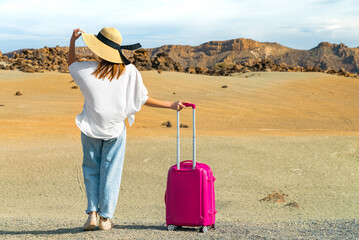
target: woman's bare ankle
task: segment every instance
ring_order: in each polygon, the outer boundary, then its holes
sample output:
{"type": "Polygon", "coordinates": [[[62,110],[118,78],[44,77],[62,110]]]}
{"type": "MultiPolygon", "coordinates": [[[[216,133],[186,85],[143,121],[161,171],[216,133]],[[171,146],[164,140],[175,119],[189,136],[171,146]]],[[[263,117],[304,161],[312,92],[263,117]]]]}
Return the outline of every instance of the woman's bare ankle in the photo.
{"type": "Polygon", "coordinates": [[[89,212],[89,216],[91,216],[95,215],[96,217],[97,213],[98,212],[93,211],[91,212],[89,212]]]}

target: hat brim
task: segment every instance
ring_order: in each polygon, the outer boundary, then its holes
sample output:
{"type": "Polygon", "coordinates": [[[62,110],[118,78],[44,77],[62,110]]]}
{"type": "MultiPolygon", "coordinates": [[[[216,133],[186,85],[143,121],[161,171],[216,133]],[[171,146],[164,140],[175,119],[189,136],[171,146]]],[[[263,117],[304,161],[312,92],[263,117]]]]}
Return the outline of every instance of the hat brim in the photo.
{"type": "Polygon", "coordinates": [[[117,63],[124,63],[119,53],[119,51],[105,44],[99,40],[97,38],[94,34],[83,33],[81,34],[83,39],[83,40],[88,47],[92,51],[101,58],[110,62],[117,63]]]}

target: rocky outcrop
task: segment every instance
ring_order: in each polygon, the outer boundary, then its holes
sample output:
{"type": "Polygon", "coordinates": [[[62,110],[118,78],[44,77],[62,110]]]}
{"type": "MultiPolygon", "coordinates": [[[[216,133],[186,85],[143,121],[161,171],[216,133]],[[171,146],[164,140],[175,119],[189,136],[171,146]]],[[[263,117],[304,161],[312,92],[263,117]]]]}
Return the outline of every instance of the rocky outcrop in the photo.
{"type": "MultiPolygon", "coordinates": [[[[235,73],[243,73],[257,71],[291,71],[322,72],[344,76],[355,76],[359,71],[359,48],[350,48],[343,44],[333,44],[326,42],[322,42],[316,47],[310,50],[299,50],[288,48],[276,43],[263,43],[248,39],[235,39],[226,41],[211,41],[198,46],[166,45],[159,48],[147,49],[140,49],[136,51],[128,51],[124,50],[124,53],[135,66],[140,70],[156,70],[160,73],[164,71],[183,71],[192,74],[198,74],[221,75],[225,76],[235,73]]],[[[36,72],[53,71],[68,72],[66,59],[67,57],[68,48],[58,46],[54,48],[30,49],[20,50],[4,54],[0,57],[0,61],[6,64],[0,64],[0,69],[12,70],[17,69],[27,72],[36,72]]],[[[93,53],[86,47],[79,47],[75,49],[79,61],[90,60],[95,60],[93,53]]]]}
{"type": "MultiPolygon", "coordinates": [[[[39,49],[25,49],[6,54],[0,57],[0,61],[5,62],[0,64],[0,69],[9,70],[13,70],[18,69],[18,70],[31,73],[36,72],[57,71],[65,73],[68,73],[67,56],[68,52],[68,48],[56,46],[57,47],[51,48],[46,47],[39,49]]],[[[166,52],[158,53],[155,57],[151,59],[147,49],[139,49],[132,53],[128,51],[124,51],[124,54],[127,55],[129,60],[141,71],[145,70],[172,71],[183,71],[183,68],[181,64],[171,59],[166,52]]],[[[87,47],[76,48],[77,61],[93,61],[98,59],[87,47]]]]}
{"type": "Polygon", "coordinates": [[[340,76],[349,77],[357,77],[357,74],[351,73],[343,69],[336,71],[332,69],[326,70],[316,67],[309,66],[305,67],[288,65],[284,63],[277,63],[269,59],[265,59],[261,60],[258,59],[254,60],[248,60],[244,62],[240,63],[226,63],[224,62],[216,64],[211,68],[202,68],[198,67],[194,68],[189,66],[185,71],[191,74],[200,74],[220,76],[227,76],[238,73],[239,74],[253,72],[269,72],[273,71],[280,72],[319,72],[331,74],[335,74],[340,76]]]}
{"type": "MultiPolygon", "coordinates": [[[[19,69],[18,70],[30,73],[38,72],[53,71],[57,71],[65,73],[70,72],[68,71],[67,56],[68,48],[62,48],[58,46],[52,48],[46,47],[39,49],[25,49],[13,52],[10,54],[2,55],[1,60],[7,64],[0,64],[0,69],[11,70],[19,69]]],[[[90,53],[84,48],[76,48],[77,55],[77,60],[81,61],[86,60],[93,60],[95,59],[93,55],[87,55],[90,53]]]]}
{"type": "Polygon", "coordinates": [[[162,52],[158,53],[155,57],[151,59],[146,49],[139,49],[141,50],[136,50],[129,58],[130,61],[140,70],[158,70],[159,73],[162,73],[162,71],[179,71],[179,72],[183,71],[183,67],[180,63],[176,62],[171,58],[169,56],[167,52],[162,52]]]}
{"type": "Polygon", "coordinates": [[[140,50],[136,50],[130,58],[129,56],[129,61],[130,61],[136,66],[138,70],[142,71],[145,70],[151,70],[152,68],[152,64],[151,59],[147,51],[148,50],[142,49],[138,49],[140,50]]]}
{"type": "Polygon", "coordinates": [[[166,52],[160,52],[162,53],[158,53],[152,62],[152,68],[159,70],[168,71],[183,71],[183,68],[181,64],[177,62],[176,62],[171,58],[170,58],[168,53],[166,52]]]}

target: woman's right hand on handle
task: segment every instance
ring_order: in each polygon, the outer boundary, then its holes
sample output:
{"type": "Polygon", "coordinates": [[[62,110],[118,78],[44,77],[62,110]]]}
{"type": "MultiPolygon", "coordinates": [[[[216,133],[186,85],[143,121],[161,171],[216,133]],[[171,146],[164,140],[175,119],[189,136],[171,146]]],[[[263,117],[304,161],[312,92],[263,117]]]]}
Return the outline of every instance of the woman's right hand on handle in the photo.
{"type": "Polygon", "coordinates": [[[180,111],[181,110],[187,107],[183,105],[185,104],[183,103],[189,103],[191,102],[183,101],[175,101],[177,102],[172,102],[171,107],[171,109],[180,111]]]}

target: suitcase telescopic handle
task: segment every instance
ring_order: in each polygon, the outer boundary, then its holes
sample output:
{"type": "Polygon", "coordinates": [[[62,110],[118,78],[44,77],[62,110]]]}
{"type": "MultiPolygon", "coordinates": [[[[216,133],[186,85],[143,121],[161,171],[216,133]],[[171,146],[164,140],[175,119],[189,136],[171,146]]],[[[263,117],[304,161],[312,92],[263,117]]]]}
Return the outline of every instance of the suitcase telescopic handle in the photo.
{"type": "MultiPolygon", "coordinates": [[[[196,144],[195,125],[195,109],[196,105],[191,103],[185,103],[183,104],[187,107],[192,107],[193,111],[193,162],[193,169],[195,169],[196,165],[196,144]]],[[[179,112],[177,109],[177,169],[180,170],[180,134],[179,136],[180,126],[179,112]]]]}
{"type": "Polygon", "coordinates": [[[184,106],[189,107],[193,107],[191,108],[195,109],[196,105],[192,103],[183,103],[184,106]]]}

